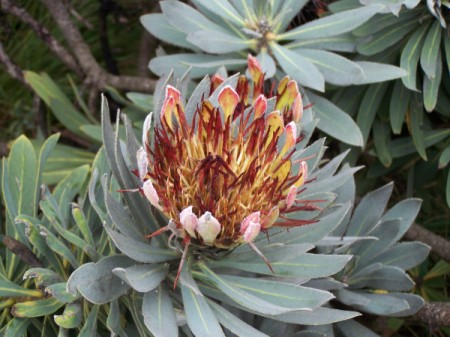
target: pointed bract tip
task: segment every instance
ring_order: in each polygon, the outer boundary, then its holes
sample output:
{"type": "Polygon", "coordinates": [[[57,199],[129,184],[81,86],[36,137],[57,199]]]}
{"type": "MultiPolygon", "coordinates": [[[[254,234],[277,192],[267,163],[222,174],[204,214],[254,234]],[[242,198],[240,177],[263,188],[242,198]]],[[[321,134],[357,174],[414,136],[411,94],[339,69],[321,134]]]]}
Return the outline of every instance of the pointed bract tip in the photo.
{"type": "Polygon", "coordinates": [[[190,206],[186,208],[180,213],[180,222],[183,227],[188,233],[191,237],[195,238],[195,232],[197,228],[198,223],[198,219],[196,215],[192,212],[193,206],[190,206]]]}
{"type": "Polygon", "coordinates": [[[150,180],[146,180],[143,185],[142,188],[144,194],[149,201],[152,205],[159,209],[161,209],[160,205],[159,204],[159,198],[157,193],[151,181],[150,180]]]}

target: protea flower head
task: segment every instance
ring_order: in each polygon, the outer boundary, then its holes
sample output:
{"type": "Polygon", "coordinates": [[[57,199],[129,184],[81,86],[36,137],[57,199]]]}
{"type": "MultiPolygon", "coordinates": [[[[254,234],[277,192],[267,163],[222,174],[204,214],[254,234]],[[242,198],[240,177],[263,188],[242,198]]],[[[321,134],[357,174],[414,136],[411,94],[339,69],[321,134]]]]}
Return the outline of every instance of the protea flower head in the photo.
{"type": "Polygon", "coordinates": [[[302,186],[307,182],[307,166],[304,158],[294,159],[297,145],[303,138],[300,128],[303,110],[302,99],[296,82],[286,77],[278,83],[276,90],[264,91],[264,75],[257,60],[249,54],[248,59],[248,71],[250,79],[243,75],[239,77],[236,86],[226,84],[220,76],[214,76],[210,82],[209,95],[204,95],[194,110],[193,114],[188,115],[180,93],[175,87],[168,85],[165,89],[165,98],[157,117],[152,135],[149,131],[152,118],[152,113],[145,120],[143,132],[143,146],[137,153],[138,169],[137,173],[142,181],[141,191],[150,203],[166,215],[171,221],[149,237],[168,230],[172,232],[171,239],[179,237],[184,247],[184,259],[190,244],[199,249],[230,249],[242,244],[248,244],[262,256],[253,242],[260,232],[265,232],[273,226],[300,226],[314,221],[297,220],[288,218],[290,213],[313,208],[310,201],[301,201],[302,186]]]}

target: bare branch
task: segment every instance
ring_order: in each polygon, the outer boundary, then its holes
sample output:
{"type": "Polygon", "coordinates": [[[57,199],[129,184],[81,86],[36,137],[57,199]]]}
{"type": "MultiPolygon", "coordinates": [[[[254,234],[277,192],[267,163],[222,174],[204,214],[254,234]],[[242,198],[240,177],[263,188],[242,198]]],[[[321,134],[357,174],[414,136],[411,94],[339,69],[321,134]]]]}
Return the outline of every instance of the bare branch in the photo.
{"type": "Polygon", "coordinates": [[[78,29],[71,19],[68,10],[62,1],[58,0],[42,0],[52,15],[55,21],[61,30],[68,44],[72,50],[76,50],[75,56],[89,81],[98,88],[104,88],[107,86],[112,86],[118,89],[124,89],[134,91],[149,92],[153,92],[155,87],[156,81],[151,79],[145,78],[126,76],[117,76],[109,74],[101,68],[93,56],[89,47],[84,40],[78,29]]]}
{"type": "Polygon", "coordinates": [[[442,302],[430,302],[432,303],[427,303],[411,318],[414,320],[423,322],[428,324],[432,327],[445,326],[450,326],[450,303],[442,302]]]}
{"type": "Polygon", "coordinates": [[[48,30],[44,27],[28,13],[25,9],[18,6],[10,0],[0,0],[0,3],[3,11],[4,11],[15,16],[24,23],[28,25],[31,29],[48,47],[67,67],[73,71],[79,76],[83,75],[82,74],[81,70],[76,61],[64,46],[63,46],[52,36],[48,30]]]}
{"type": "Polygon", "coordinates": [[[3,47],[3,45],[0,41],[0,62],[5,66],[6,70],[9,75],[25,84],[27,84],[26,83],[23,76],[23,72],[18,66],[14,64],[6,53],[3,47]]]}
{"type": "Polygon", "coordinates": [[[445,260],[450,262],[450,242],[442,237],[414,223],[408,230],[405,235],[405,239],[413,241],[419,241],[429,245],[433,253],[445,260]]]}

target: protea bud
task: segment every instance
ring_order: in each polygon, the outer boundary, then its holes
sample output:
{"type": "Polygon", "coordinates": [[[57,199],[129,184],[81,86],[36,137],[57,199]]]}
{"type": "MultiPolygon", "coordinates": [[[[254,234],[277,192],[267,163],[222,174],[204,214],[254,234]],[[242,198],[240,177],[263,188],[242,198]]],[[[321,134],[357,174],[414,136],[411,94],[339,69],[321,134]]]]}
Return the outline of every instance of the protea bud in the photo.
{"type": "Polygon", "coordinates": [[[161,209],[176,226],[176,232],[168,226],[157,231],[170,230],[182,239],[186,249],[192,242],[197,247],[227,249],[246,243],[256,250],[252,242],[260,232],[274,226],[297,226],[313,222],[287,218],[289,213],[310,208],[311,200],[305,208],[298,197],[307,175],[307,164],[300,158],[292,159],[296,151],[296,144],[304,138],[298,131],[297,125],[302,115],[301,97],[296,83],[287,77],[279,83],[275,96],[264,91],[264,75],[256,59],[248,56],[249,72],[253,81],[244,76],[239,77],[236,89],[231,85],[220,85],[224,80],[210,82],[210,92],[216,91],[214,100],[203,97],[187,123],[185,107],[180,100],[180,92],[172,86],[167,86],[162,109],[158,113],[160,121],[155,127],[153,140],[147,138],[150,123],[147,118],[143,136],[145,155],[139,149],[138,154],[139,175],[144,182],[142,190],[151,204],[161,209]],[[283,221],[277,222],[280,215],[283,221]]]}

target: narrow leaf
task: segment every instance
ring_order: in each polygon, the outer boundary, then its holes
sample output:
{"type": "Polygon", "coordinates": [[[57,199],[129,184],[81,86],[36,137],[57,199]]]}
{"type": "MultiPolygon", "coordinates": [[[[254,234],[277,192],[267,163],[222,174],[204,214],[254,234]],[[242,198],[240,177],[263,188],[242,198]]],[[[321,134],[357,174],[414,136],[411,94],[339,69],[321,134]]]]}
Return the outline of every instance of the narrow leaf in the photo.
{"type": "Polygon", "coordinates": [[[322,92],[324,91],[324,78],[316,66],[309,61],[304,57],[295,52],[275,43],[270,43],[275,57],[282,69],[300,84],[322,92]]]}
{"type": "Polygon", "coordinates": [[[433,79],[437,74],[439,72],[437,63],[439,62],[438,57],[440,54],[441,32],[442,29],[438,20],[434,20],[434,22],[431,26],[426,36],[421,53],[420,60],[421,67],[429,79],[433,79]]]}
{"type": "Polygon", "coordinates": [[[364,142],[360,129],[350,116],[327,99],[308,92],[308,96],[312,102],[314,111],[316,112],[319,119],[318,128],[324,132],[330,135],[334,138],[345,143],[356,146],[363,146],[364,142]]]}
{"type": "Polygon", "coordinates": [[[320,38],[322,37],[338,35],[352,30],[367,21],[379,11],[383,7],[379,5],[373,5],[371,6],[362,6],[358,8],[345,11],[314,20],[292,30],[279,36],[279,40],[288,40],[320,38]]]}
{"type": "Polygon", "coordinates": [[[172,302],[165,287],[159,285],[159,287],[149,292],[145,293],[142,305],[142,313],[144,318],[144,322],[146,326],[155,337],[178,337],[178,327],[172,302]]]}

